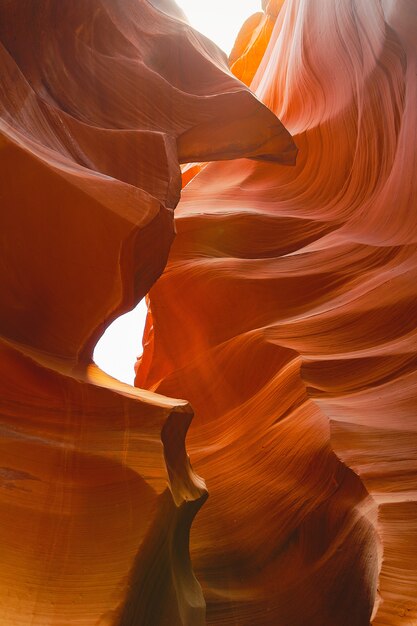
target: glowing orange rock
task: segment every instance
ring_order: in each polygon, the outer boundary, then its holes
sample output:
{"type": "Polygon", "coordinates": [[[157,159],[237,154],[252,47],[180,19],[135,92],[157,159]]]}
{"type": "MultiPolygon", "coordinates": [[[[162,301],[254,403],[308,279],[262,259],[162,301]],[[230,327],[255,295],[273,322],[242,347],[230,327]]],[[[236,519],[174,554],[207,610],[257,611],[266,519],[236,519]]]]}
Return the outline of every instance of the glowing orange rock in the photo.
{"type": "Polygon", "coordinates": [[[265,56],[260,60],[259,28],[267,18],[254,18],[252,38],[245,31],[236,49],[242,60],[232,59],[238,75],[245,77],[260,63],[251,86],[291,131],[300,150],[296,168],[246,161],[210,164],[187,185],[176,213],[177,234],[166,270],[149,294],[152,316],[145,339],[146,351],[138,367],[137,383],[159,392],[182,396],[191,402],[196,414],[187,439],[194,466],[206,479],[211,495],[192,529],[192,558],[207,601],[209,625],[322,626],[411,625],[417,620],[417,398],[416,319],[417,235],[416,136],[415,113],[417,101],[415,33],[417,18],[413,2],[350,1],[311,3],[294,0],[282,5],[265,56]]]}
{"type": "Polygon", "coordinates": [[[180,195],[180,162],[250,156],[278,161],[294,161],[296,150],[289,134],[276,117],[230,74],[223,54],[176,15],[174,5],[143,0],[87,0],[75,3],[58,0],[14,0],[0,3],[0,126],[2,263],[0,269],[2,301],[1,320],[1,412],[0,503],[2,535],[0,597],[0,623],[5,625],[156,626],[198,626],[204,623],[205,603],[188,555],[188,535],[194,515],[208,496],[203,481],[191,471],[183,441],[193,414],[188,403],[122,385],[99,371],[90,360],[95,342],[114,317],[135,305],[144,296],[163,269],[174,234],[173,211],[180,195]]]}
{"type": "Polygon", "coordinates": [[[263,3],[266,12],[259,12],[248,18],[241,29],[229,58],[229,63],[234,74],[248,86],[252,81],[266,50],[272,34],[278,14],[283,4],[284,0],[271,0],[263,3]]]}

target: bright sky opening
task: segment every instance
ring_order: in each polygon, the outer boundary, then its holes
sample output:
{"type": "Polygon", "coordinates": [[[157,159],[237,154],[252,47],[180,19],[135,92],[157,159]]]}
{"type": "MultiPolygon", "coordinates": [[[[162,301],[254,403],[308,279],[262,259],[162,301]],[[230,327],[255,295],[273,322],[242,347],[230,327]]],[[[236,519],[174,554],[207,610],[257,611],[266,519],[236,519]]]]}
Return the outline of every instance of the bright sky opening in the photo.
{"type": "MultiPolygon", "coordinates": [[[[110,325],[96,346],[93,357],[96,364],[108,374],[121,381],[133,385],[134,377],[134,366],[136,359],[142,352],[141,342],[144,329],[146,314],[146,305],[143,299],[134,310],[120,317],[110,325]]],[[[177,0],[177,4],[182,8],[191,25],[213,41],[229,55],[237,35],[244,21],[251,15],[261,9],[261,0],[177,0]]]]}
{"type": "Polygon", "coordinates": [[[234,42],[241,27],[244,22],[249,16],[258,11],[262,10],[262,4],[261,0],[177,0],[177,3],[182,9],[188,18],[191,25],[213,41],[228,54],[231,52],[234,42]]]}

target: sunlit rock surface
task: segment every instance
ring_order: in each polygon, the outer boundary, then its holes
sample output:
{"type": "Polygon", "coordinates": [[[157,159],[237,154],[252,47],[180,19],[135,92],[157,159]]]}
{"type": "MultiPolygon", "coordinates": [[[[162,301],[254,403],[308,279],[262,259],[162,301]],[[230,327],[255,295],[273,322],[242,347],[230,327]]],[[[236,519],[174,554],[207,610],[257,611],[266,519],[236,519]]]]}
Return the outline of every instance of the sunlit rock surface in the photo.
{"type": "Polygon", "coordinates": [[[300,150],[295,168],[246,160],[208,165],[186,186],[175,219],[177,233],[166,270],[151,292],[144,355],[137,365],[137,385],[188,399],[196,412],[187,439],[194,467],[205,479],[211,496],[192,525],[191,556],[207,602],[207,622],[212,625],[270,626],[411,626],[417,622],[417,327],[416,49],[417,11],[413,0],[325,0],[318,2],[264,2],[265,14],[258,14],[245,24],[231,57],[232,68],[278,116],[293,135],[300,150]]]}
{"type": "Polygon", "coordinates": [[[297,150],[283,124],[229,72],[225,56],[209,41],[192,30],[171,3],[140,0],[5,0],[0,3],[0,76],[1,250],[0,509],[0,624],[6,626],[199,626],[205,623],[205,602],[189,561],[188,536],[191,522],[208,495],[204,483],[190,468],[184,442],[193,413],[188,403],[124,385],[105,375],[91,361],[93,346],[111,320],[132,307],[145,295],[163,269],[174,234],[173,210],[179,198],[181,183],[180,163],[247,156],[293,164],[297,150]]]}

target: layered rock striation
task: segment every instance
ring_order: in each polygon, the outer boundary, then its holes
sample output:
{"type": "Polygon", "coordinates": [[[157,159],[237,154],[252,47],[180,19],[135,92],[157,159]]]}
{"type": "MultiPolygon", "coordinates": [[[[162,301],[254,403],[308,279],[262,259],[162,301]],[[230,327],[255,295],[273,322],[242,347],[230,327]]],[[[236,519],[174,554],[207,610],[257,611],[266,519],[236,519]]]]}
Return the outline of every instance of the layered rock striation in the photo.
{"type": "Polygon", "coordinates": [[[207,601],[209,625],[273,626],[411,626],[417,620],[417,418],[416,305],[417,301],[416,68],[417,13],[413,1],[307,1],[265,2],[265,13],[254,16],[245,24],[231,57],[233,69],[286,125],[300,150],[295,168],[246,160],[208,165],[185,187],[175,218],[177,234],[165,271],[151,291],[144,354],[137,367],[137,385],[188,399],[196,412],[187,440],[194,466],[206,481],[211,495],[194,524],[191,537],[192,558],[207,601]]]}
{"type": "Polygon", "coordinates": [[[2,180],[0,192],[2,253],[0,272],[2,301],[0,324],[0,428],[1,432],[0,491],[1,557],[0,578],[0,623],[5,626],[98,626],[197,626],[205,622],[205,601],[191,568],[187,541],[192,520],[207,496],[205,484],[190,468],[184,440],[193,414],[189,403],[124,385],[104,374],[92,362],[92,348],[114,317],[130,309],[145,295],[163,270],[174,235],[173,212],[181,191],[180,163],[247,156],[279,162],[293,162],[297,151],[290,136],[274,114],[229,73],[225,56],[209,41],[191,29],[172,3],[141,0],[8,0],[0,3],[0,153],[2,180]]]}

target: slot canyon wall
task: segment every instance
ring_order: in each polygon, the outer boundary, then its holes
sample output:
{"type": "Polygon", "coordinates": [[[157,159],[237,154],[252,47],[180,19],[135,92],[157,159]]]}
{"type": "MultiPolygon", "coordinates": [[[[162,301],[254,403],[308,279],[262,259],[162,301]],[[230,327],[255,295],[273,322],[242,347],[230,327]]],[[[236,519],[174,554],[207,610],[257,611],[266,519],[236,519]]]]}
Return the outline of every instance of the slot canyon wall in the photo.
{"type": "Polygon", "coordinates": [[[0,626],[353,626],[412,626],[417,621],[416,384],[417,249],[415,125],[417,9],[413,0],[270,1],[243,26],[229,62],[217,47],[190,27],[172,0],[0,0],[1,319],[0,442],[0,626]],[[110,378],[92,362],[92,350],[106,326],[149,294],[143,356],[137,362],[135,388],[110,378]]]}
{"type": "Polygon", "coordinates": [[[278,116],[291,133],[299,149],[296,168],[245,160],[207,165],[185,188],[176,213],[176,236],[165,272],[150,292],[150,307],[144,355],[138,364],[136,384],[168,395],[176,394],[189,400],[196,413],[186,442],[195,468],[206,480],[210,497],[192,526],[191,556],[206,599],[208,624],[308,626],[395,625],[417,623],[416,393],[417,389],[416,332],[417,311],[416,76],[417,10],[415,2],[296,1],[270,3],[244,25],[231,56],[232,68],[278,116]]]}

